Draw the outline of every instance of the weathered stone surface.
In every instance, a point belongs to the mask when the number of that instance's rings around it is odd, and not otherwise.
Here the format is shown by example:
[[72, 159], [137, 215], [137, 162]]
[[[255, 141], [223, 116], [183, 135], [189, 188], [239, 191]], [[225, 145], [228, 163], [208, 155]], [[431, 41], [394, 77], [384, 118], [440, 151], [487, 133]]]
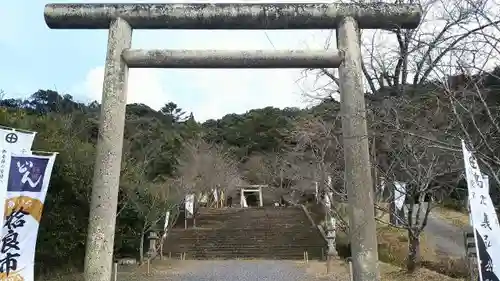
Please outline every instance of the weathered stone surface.
[[101, 108], [99, 132], [96, 153], [96, 158], [90, 207], [88, 233], [86, 246], [85, 267], [85, 281], [98, 281], [109, 280], [112, 270], [112, 259], [114, 247], [114, 240], [122, 154], [126, 104], [126, 95], [128, 71], [128, 67], [121, 57], [123, 50], [131, 47], [132, 31], [128, 23], [121, 19], [116, 19], [110, 26], [105, 67], [102, 103]]
[[165, 257], [170, 255], [177, 257], [182, 253], [186, 253], [187, 259], [210, 259], [214, 258], [221, 259], [249, 258], [284, 259], [294, 259], [299, 260], [303, 259], [304, 251], [308, 251], [310, 259], [320, 259], [322, 254], [326, 252], [326, 244], [317, 228], [313, 226], [303, 211], [297, 207], [265, 207], [261, 208], [236, 208], [216, 209], [202, 208], [196, 222], [197, 227], [185, 229], [181, 226], [171, 230], [163, 248]]
[[338, 52], [321, 50], [257, 50], [242, 51], [210, 50], [148, 50], [132, 49], [124, 52], [123, 57], [129, 67], [134, 68], [337, 68], [341, 62], [341, 56]]
[[392, 29], [397, 27], [406, 28], [416, 28], [421, 20], [422, 11], [419, 5], [381, 3], [363, 4], [347, 4], [343, 3], [319, 4], [223, 4], [219, 3], [215, 4], [194, 3], [188, 4], [119, 4], [46, 4], [44, 13], [46, 23], [50, 28], [59, 29], [108, 29], [111, 21], [119, 17], [123, 18], [135, 29], [336, 29], [344, 17], [354, 17], [358, 22], [361, 29]]
[[341, 98], [341, 108], [345, 166], [345, 186], [349, 203], [348, 207], [353, 270], [354, 280], [365, 281], [380, 281], [378, 266], [378, 255], [373, 195], [373, 184], [369, 151], [366, 115], [366, 109], [364, 95], [362, 61], [359, 40], [359, 31], [355, 18], [346, 18], [337, 32], [337, 40], [339, 48], [344, 54], [344, 59], [339, 71]]

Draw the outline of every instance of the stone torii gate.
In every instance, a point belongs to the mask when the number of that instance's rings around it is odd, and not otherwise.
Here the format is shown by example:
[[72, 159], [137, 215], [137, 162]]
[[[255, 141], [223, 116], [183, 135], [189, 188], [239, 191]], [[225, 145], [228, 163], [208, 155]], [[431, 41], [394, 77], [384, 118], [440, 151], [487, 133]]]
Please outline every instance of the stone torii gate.
[[[349, 212], [354, 277], [356, 281], [379, 280], [372, 187], [366, 123], [361, 53], [359, 39], [359, 29], [410, 29], [418, 27], [422, 12], [418, 5], [376, 3], [368, 4], [252, 4], [248, 3], [230, 4], [215, 3], [205, 4], [139, 4], [47, 4], [44, 12], [46, 24], [53, 29], [109, 29], [98, 140], [92, 194], [85, 263], [85, 281], [108, 281], [111, 273], [116, 214], [124, 131], [128, 68], [339, 68], [344, 151], [346, 172], [345, 177], [350, 205]], [[131, 49], [132, 29], [203, 29], [207, 30], [224, 29], [336, 29], [339, 51], [293, 51], [289, 50], [277, 51], [166, 50], [143, 50]]]

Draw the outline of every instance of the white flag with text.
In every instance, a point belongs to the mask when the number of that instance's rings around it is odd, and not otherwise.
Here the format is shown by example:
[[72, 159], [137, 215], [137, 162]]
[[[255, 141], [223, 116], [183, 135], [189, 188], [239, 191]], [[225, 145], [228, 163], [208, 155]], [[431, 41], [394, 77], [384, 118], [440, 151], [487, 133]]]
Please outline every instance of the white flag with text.
[[406, 192], [407, 194], [406, 187], [406, 183], [404, 182], [396, 182], [398, 181], [394, 182], [395, 189], [394, 192], [394, 199], [395, 205], [397, 208], [397, 210], [402, 210], [405, 204], [406, 198]]
[[464, 141], [462, 141], [464, 160], [469, 197], [470, 215], [471, 220], [474, 231], [474, 236], [476, 244], [479, 268], [479, 281], [499, 281], [500, 271], [500, 227], [496, 212], [489, 193], [489, 189], [485, 184], [483, 175], [480, 170], [476, 159], [473, 155], [467, 148]]
[[[0, 168], [3, 171], [6, 167], [6, 163], [9, 152], [18, 153], [30, 153], [36, 134], [36, 132], [20, 131], [14, 128], [10, 128], [2, 127], [0, 130], [0, 149], [1, 153]], [[7, 189], [1, 187], [0, 192], [0, 202], [5, 202], [7, 194]], [[0, 225], [3, 225], [5, 214], [5, 208], [0, 208]], [[8, 175], [0, 174], [0, 180], [3, 180]]]
[[185, 207], [186, 215], [185, 213], [186, 218], [192, 218], [194, 215], [194, 207], [195, 195], [193, 194], [187, 194], [185, 197]]
[[0, 188], [7, 190], [7, 199], [5, 211], [5, 221], [2, 231], [2, 237], [0, 243], [0, 281], [17, 280], [34, 281], [34, 262], [37, 237], [39, 225], [56, 155], [43, 156], [30, 154], [8, 153], [6, 166], [0, 171], [4, 176], [3, 181], [0, 182]]

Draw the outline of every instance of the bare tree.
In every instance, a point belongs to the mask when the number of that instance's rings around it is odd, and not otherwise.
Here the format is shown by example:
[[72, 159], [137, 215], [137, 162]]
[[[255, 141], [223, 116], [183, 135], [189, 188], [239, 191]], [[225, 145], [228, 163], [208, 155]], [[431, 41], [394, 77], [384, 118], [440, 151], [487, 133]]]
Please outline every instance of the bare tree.
[[179, 167], [179, 181], [186, 193], [198, 193], [199, 195], [206, 194], [215, 189], [221, 190], [226, 192], [230, 191], [244, 183], [239, 173], [237, 162], [233, 158], [232, 156], [221, 147], [214, 144], [207, 143], [201, 139], [197, 139], [185, 145]]
[[[328, 185], [328, 176], [344, 171], [337, 168], [341, 167], [339, 160], [343, 159], [341, 158], [342, 148], [340, 137], [340, 118], [334, 117], [331, 121], [320, 117], [309, 116], [297, 121], [294, 127], [290, 133], [291, 138], [296, 145], [293, 149], [296, 152], [300, 152], [300, 156], [302, 160], [314, 164], [314, 170], [311, 176], [312, 179], [319, 182], [322, 188]], [[342, 178], [335, 174], [335, 180]], [[333, 184], [338, 186], [339, 182]]]
[[[498, 10], [498, 4], [491, 0], [478, 1], [472, 0], [451, 0], [445, 1], [427, 0], [423, 1], [407, 0], [402, 0], [397, 3], [421, 4], [423, 11], [423, 19], [419, 27], [413, 30], [394, 29], [390, 30], [363, 31], [361, 38], [363, 61], [362, 67], [368, 91], [374, 94], [387, 87], [397, 94], [436, 79], [441, 79], [446, 76], [455, 74], [460, 63], [469, 70], [476, 70], [487, 62], [492, 52], [498, 52], [497, 38], [500, 33], [499, 25], [500, 17], [497, 13], [488, 12]], [[327, 69], [313, 70], [304, 71], [304, 78], [315, 72], [318, 87], [314, 89], [306, 96], [320, 98], [338, 98], [338, 90], [339, 86], [338, 73], [336, 69]], [[334, 32], [330, 31], [326, 34], [325, 48], [335, 48]]]
[[[417, 268], [419, 258], [420, 236], [427, 224], [427, 220], [432, 208], [439, 204], [453, 192], [463, 168], [460, 152], [448, 150], [450, 140], [449, 136], [455, 133], [457, 122], [453, 116], [447, 99], [441, 88], [431, 84], [426, 87], [417, 95], [387, 96], [376, 99], [369, 99], [370, 109], [370, 130], [375, 145], [371, 148], [377, 152], [373, 164], [378, 175], [382, 176], [393, 195], [389, 198], [391, 207], [387, 208], [386, 204], [377, 203], [377, 207], [402, 222], [400, 226], [408, 232], [409, 254], [407, 261], [407, 270], [412, 271]], [[398, 193], [406, 199], [402, 204], [406, 212], [398, 212], [394, 205], [394, 196]], [[401, 185], [393, 184], [398, 181], [407, 187], [401, 190]]]
[[496, 85], [500, 85], [500, 77], [497, 75], [499, 68], [492, 72], [485, 72], [474, 75], [467, 73], [460, 75], [461, 78], [460, 85], [447, 84], [443, 84], [443, 90], [449, 100], [452, 114], [456, 121], [455, 146], [448, 146], [449, 150], [461, 151], [459, 139], [463, 139], [474, 148], [475, 154], [494, 184], [500, 188], [500, 142], [498, 141], [500, 136], [500, 99], [498, 99]]
[[304, 171], [302, 166], [298, 159], [297, 154], [293, 151], [282, 150], [284, 151], [272, 152], [264, 154], [255, 154], [249, 157], [249, 158], [242, 166], [242, 168], [245, 172], [245, 178], [256, 184], [261, 184], [263, 183], [275, 187], [285, 189], [289, 189], [297, 185], [300, 185], [305, 176], [303, 174]]
[[[441, 203], [454, 189], [453, 183], [442, 181], [442, 177], [446, 176], [457, 164], [453, 165], [451, 162], [459, 163], [459, 157], [434, 147], [430, 141], [423, 141], [420, 137], [411, 136], [402, 132], [399, 136], [395, 136], [388, 145], [391, 149], [387, 160], [389, 164], [388, 169], [380, 169], [379, 171], [392, 186], [394, 193], [390, 200], [404, 199], [401, 201], [403, 212], [400, 212], [394, 208], [388, 208], [379, 204], [378, 207], [396, 217], [400, 223], [399, 226], [408, 232], [408, 247], [407, 270], [411, 272], [418, 268], [420, 256], [420, 237], [426, 227], [429, 215], [432, 209]], [[388, 221], [380, 220], [386, 223]]]
[[[460, 161], [461, 151], [459, 139], [464, 138], [475, 143], [476, 148], [483, 157], [478, 156], [498, 182], [499, 173], [498, 150], [498, 113], [491, 103], [485, 103], [485, 91], [477, 89], [473, 95], [469, 92], [466, 99], [464, 91], [444, 90], [442, 85], [447, 85], [447, 77], [465, 73], [472, 76], [489, 69], [494, 56], [500, 55], [498, 46], [500, 14], [489, 12], [499, 10], [495, 1], [456, 0], [446, 1], [427, 1], [402, 0], [397, 3], [418, 3], [423, 7], [424, 18], [420, 26], [414, 30], [363, 31], [361, 38], [363, 58], [362, 67], [366, 83], [368, 105], [372, 146], [371, 150], [376, 181], [382, 175], [388, 182], [401, 181], [406, 182], [408, 187], [406, 196], [409, 204], [403, 227], [408, 231], [409, 245], [408, 270], [416, 269], [419, 251], [419, 238], [426, 225], [429, 212], [444, 197], [435, 195], [453, 191], [453, 181], [444, 182], [439, 179], [450, 173], [457, 175], [462, 166]], [[338, 74], [335, 69], [307, 70], [306, 75], [315, 74], [322, 84], [309, 95], [323, 100], [336, 95], [338, 91]], [[418, 199], [431, 195], [436, 198], [422, 214], [419, 210], [423, 207]], [[325, 48], [335, 47], [332, 38], [334, 33], [330, 31]], [[486, 125], [479, 112], [489, 120]]]
[[300, 160], [306, 163], [310, 163], [311, 172], [305, 172], [310, 174], [311, 184], [314, 181], [318, 183], [320, 192], [323, 196], [324, 201], [329, 203], [326, 207], [327, 216], [336, 219], [336, 227], [344, 231], [348, 232], [348, 225], [344, 215], [343, 201], [345, 201], [346, 193], [344, 189], [344, 174], [340, 125], [340, 116], [334, 114], [330, 117], [308, 116], [296, 122], [295, 126], [289, 134], [295, 144], [293, 150], [298, 156]]

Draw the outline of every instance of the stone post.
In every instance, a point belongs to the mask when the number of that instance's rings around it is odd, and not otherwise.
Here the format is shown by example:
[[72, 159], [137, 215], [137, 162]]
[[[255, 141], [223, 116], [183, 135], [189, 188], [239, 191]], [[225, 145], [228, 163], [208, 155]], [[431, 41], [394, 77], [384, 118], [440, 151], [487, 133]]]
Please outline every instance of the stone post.
[[108, 280], [112, 272], [112, 262], [114, 243], [117, 204], [118, 198], [124, 131], [128, 69], [127, 65], [122, 58], [122, 52], [131, 47], [132, 30], [129, 24], [120, 17], [111, 22], [109, 29], [108, 46], [105, 65], [103, 91], [98, 139], [89, 217], [88, 236], [87, 236], [84, 277], [86, 281], [97, 281]]
[[344, 60], [339, 69], [342, 123], [345, 166], [345, 181], [348, 198], [349, 228], [354, 276], [355, 281], [375, 281], [380, 280], [378, 268], [378, 255], [374, 206], [373, 185], [368, 140], [362, 66], [358, 22], [352, 17], [345, 17], [337, 30], [337, 40], [339, 49], [344, 55]]

